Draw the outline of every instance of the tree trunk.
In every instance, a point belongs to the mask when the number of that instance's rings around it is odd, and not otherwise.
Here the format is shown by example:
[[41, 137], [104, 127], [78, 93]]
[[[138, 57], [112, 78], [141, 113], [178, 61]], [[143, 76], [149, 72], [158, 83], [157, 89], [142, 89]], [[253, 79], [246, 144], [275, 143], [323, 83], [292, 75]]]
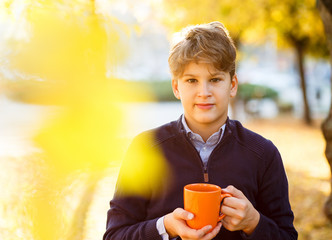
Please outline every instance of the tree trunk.
[[[322, 125], [322, 129], [326, 142], [326, 147], [325, 154], [328, 162], [330, 166], [330, 171], [332, 174], [332, 108], [331, 106], [329, 114], [327, 118]], [[332, 192], [330, 192], [330, 194], [325, 204], [324, 208], [324, 212], [328, 219], [332, 222]], [[332, 178], [330, 178], [331, 184], [331, 189], [332, 187]]]
[[300, 41], [294, 41], [296, 51], [298, 68], [299, 73], [300, 77], [302, 93], [303, 100], [304, 106], [304, 120], [306, 124], [310, 125], [312, 122], [310, 107], [308, 102], [306, 85], [306, 81], [304, 71], [304, 44]]
[[[332, 66], [332, 0], [317, 0], [317, 6], [319, 10], [324, 26], [327, 40], [330, 52], [330, 56], [331, 68]], [[322, 131], [326, 141], [326, 147], [325, 154], [328, 162], [330, 166], [330, 171], [332, 175], [332, 101], [331, 103], [330, 110], [328, 115], [326, 119], [322, 125]], [[325, 214], [332, 223], [332, 191], [330, 194], [325, 204], [324, 209]], [[331, 77], [331, 96], [332, 94], [332, 75]], [[330, 178], [331, 182], [331, 190], [332, 188], [332, 178]]]

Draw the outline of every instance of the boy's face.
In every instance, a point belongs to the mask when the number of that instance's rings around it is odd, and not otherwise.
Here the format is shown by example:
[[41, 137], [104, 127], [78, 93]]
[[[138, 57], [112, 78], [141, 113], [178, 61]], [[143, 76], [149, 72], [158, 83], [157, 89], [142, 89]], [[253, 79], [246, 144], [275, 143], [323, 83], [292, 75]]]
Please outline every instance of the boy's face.
[[213, 65], [208, 63], [200, 63], [190, 62], [185, 68], [183, 74], [177, 79], [172, 79], [172, 86], [174, 94], [177, 98], [181, 100], [184, 109], [184, 113], [188, 126], [194, 131], [197, 129], [203, 129], [210, 128], [218, 130], [226, 121], [228, 112], [228, 106], [230, 99], [236, 95], [238, 83], [236, 75], [231, 79], [230, 74], [227, 72], [216, 70]]

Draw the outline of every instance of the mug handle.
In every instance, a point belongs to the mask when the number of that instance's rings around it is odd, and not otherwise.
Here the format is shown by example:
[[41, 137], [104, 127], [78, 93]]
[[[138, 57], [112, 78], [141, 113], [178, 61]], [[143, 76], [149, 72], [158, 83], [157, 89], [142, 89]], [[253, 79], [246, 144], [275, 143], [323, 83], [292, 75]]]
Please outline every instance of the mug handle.
[[[221, 208], [222, 203], [224, 199], [224, 198], [229, 197], [233, 196], [232, 195], [228, 193], [221, 193], [220, 210]], [[218, 219], [218, 221], [220, 221], [227, 215], [221, 214]]]

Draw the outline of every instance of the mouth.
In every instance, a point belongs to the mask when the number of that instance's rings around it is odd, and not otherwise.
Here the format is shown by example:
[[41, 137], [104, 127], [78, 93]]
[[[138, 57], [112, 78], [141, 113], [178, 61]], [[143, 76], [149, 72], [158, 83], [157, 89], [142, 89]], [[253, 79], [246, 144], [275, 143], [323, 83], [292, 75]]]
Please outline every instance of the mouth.
[[207, 103], [197, 103], [199, 104], [195, 104], [197, 108], [198, 107], [200, 109], [211, 109], [214, 105], [215, 104]]

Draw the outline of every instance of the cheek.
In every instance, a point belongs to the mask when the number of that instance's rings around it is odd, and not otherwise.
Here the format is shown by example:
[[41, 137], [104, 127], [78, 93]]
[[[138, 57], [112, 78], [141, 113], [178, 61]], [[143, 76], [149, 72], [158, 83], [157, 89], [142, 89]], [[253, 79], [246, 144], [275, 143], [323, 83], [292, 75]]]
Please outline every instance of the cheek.
[[188, 100], [188, 99], [192, 99], [194, 97], [195, 93], [192, 88], [190, 88], [182, 86], [183, 87], [179, 88], [179, 96], [180, 94], [181, 98], [184, 98]]
[[217, 99], [221, 100], [225, 100], [225, 99], [229, 98], [230, 94], [230, 93], [229, 89], [221, 89], [223, 90], [216, 91], [214, 95]]
[[189, 108], [187, 107], [191, 107], [194, 104], [195, 98], [194, 96], [190, 95], [186, 92], [181, 94], [181, 98], [180, 99], [183, 106], [184, 107]]

